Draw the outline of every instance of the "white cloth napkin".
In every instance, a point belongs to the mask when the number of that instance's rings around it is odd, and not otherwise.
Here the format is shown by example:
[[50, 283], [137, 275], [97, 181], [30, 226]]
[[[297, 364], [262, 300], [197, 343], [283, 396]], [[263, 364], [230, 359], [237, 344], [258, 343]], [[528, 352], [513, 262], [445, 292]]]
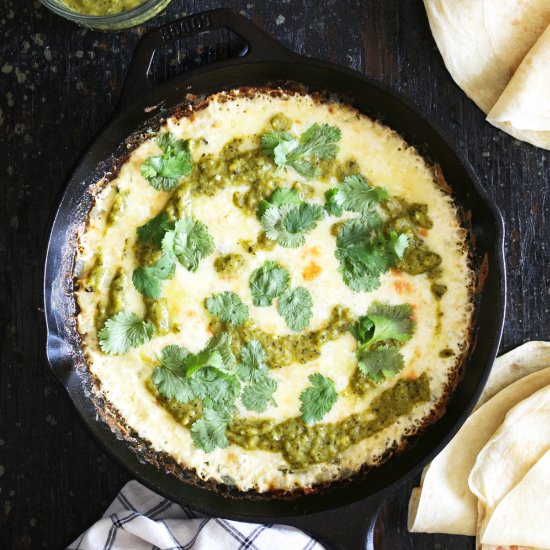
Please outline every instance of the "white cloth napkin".
[[281, 525], [263, 525], [232, 521], [205, 516], [162, 497], [135, 481], [130, 481], [123, 488], [101, 518], [68, 547], [68, 550], [210, 550], [262, 550], [282, 548], [286, 550], [323, 550], [323, 546], [304, 533], [292, 527]]

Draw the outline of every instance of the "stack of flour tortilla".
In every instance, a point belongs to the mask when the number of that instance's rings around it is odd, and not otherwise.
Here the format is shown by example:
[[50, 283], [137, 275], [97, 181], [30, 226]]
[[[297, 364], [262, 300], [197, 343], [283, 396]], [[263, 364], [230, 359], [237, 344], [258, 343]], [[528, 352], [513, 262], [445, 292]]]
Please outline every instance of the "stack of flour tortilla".
[[448, 70], [455, 81], [465, 92], [486, 114], [489, 122], [516, 138], [550, 150], [550, 0], [423, 0], [433, 35]]
[[457, 434], [446, 447], [423, 472], [421, 486], [414, 489], [409, 504], [409, 530], [413, 532], [443, 533], [476, 536], [478, 548], [483, 550], [528, 549], [550, 549], [550, 342], [530, 342], [498, 358], [493, 367], [486, 387], [474, 411]]

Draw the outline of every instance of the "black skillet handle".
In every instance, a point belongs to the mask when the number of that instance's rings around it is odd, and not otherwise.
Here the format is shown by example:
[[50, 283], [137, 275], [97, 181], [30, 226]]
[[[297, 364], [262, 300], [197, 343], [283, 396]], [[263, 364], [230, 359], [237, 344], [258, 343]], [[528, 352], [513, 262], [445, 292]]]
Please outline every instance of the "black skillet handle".
[[[291, 58], [295, 55], [245, 17], [228, 9], [217, 9], [188, 16], [177, 20], [149, 32], [142, 37], [137, 46], [127, 74], [117, 109], [121, 109], [135, 102], [136, 94], [145, 94], [156, 85], [152, 78], [152, 66], [156, 55], [162, 54], [164, 49], [174, 44], [176, 40], [196, 35], [208, 31], [224, 28], [228, 29], [238, 35], [248, 45], [239, 55], [251, 61], [274, 61]], [[224, 63], [219, 61], [215, 63]]]
[[304, 531], [324, 545], [328, 550], [376, 550], [375, 529], [378, 514], [383, 503], [387, 499], [387, 494], [380, 493], [356, 503], [329, 511], [301, 517], [277, 519], [277, 523], [290, 525]]

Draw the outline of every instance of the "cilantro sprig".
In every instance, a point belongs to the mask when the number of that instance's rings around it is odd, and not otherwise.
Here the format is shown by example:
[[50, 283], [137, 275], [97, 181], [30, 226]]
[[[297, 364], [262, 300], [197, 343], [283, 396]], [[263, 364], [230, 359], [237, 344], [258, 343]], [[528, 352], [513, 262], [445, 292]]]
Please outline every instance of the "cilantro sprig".
[[212, 239], [206, 226], [199, 221], [189, 218], [184, 218], [175, 222], [171, 221], [165, 213], [161, 213], [137, 229], [138, 239], [141, 245], [162, 249], [163, 254], [157, 262], [149, 266], [139, 266], [133, 271], [132, 279], [134, 286], [140, 293], [149, 298], [158, 299], [162, 293], [162, 281], [173, 278], [175, 273], [176, 259], [190, 271], [196, 271], [201, 259], [211, 253], [214, 248]]
[[233, 413], [235, 401], [239, 393], [240, 385], [235, 371], [236, 361], [231, 349], [231, 337], [223, 333], [210, 340], [204, 349], [195, 354], [191, 353], [179, 346], [174, 345], [164, 348], [161, 353], [160, 364], [153, 372], [151, 380], [161, 395], [167, 398], [173, 398], [184, 404], [196, 400], [202, 401], [202, 418], [195, 421], [191, 427], [192, 437], [196, 446], [206, 452], [210, 452], [216, 448], [223, 448], [229, 445], [225, 436], [225, 431]]
[[338, 151], [338, 143], [341, 138], [340, 128], [326, 124], [319, 125], [315, 123], [298, 137], [286, 132], [272, 132], [261, 135], [261, 147], [264, 153], [273, 159], [278, 167], [290, 166], [301, 175], [309, 179], [319, 175], [320, 171], [315, 161], [334, 158]]
[[172, 133], [160, 133], [157, 137], [157, 143], [163, 153], [161, 156], [149, 156], [142, 164], [140, 170], [141, 173], [155, 189], [168, 192], [173, 190], [180, 183], [181, 179], [189, 174], [192, 170], [193, 164], [190, 149], [189, 140], [185, 140], [177, 139]]
[[139, 347], [151, 339], [154, 333], [154, 325], [148, 321], [140, 319], [135, 313], [123, 311], [108, 319], [107, 319], [103, 327], [98, 333], [99, 344], [102, 351], [114, 355], [122, 355], [128, 352], [132, 348]]
[[251, 340], [248, 344], [242, 347], [240, 353], [241, 361], [237, 368], [238, 376], [245, 385], [241, 395], [241, 401], [246, 409], [261, 413], [265, 411], [269, 405], [278, 406], [273, 397], [277, 387], [277, 382], [268, 375], [268, 368], [264, 361], [265, 355], [265, 350], [257, 340]]
[[370, 227], [360, 220], [353, 219], [344, 222], [338, 234], [336, 243], [337, 247], [335, 254], [339, 262], [339, 269], [346, 285], [356, 292], [376, 290], [380, 285], [380, 276], [394, 266], [398, 260], [402, 258], [405, 250], [408, 245], [408, 236], [391, 231], [388, 236], [376, 229]]
[[151, 378], [159, 393], [166, 398], [174, 399], [183, 404], [196, 400], [202, 403], [202, 417], [194, 422], [191, 428], [191, 436], [196, 447], [209, 453], [217, 448], [225, 448], [228, 444], [225, 432], [235, 412], [235, 403], [239, 396], [245, 408], [259, 412], [265, 411], [269, 405], [276, 406], [273, 395], [277, 388], [277, 382], [270, 377], [267, 366], [264, 362], [265, 351], [258, 341], [253, 340], [240, 350], [240, 363], [237, 363], [231, 349], [231, 337], [225, 333], [219, 333], [208, 342], [204, 349], [195, 354], [188, 352], [185, 348], [175, 345], [167, 346], [162, 350], [158, 365], [154, 370]]
[[318, 373], [314, 373], [308, 377], [311, 385], [304, 390], [300, 395], [301, 406], [300, 410], [302, 418], [308, 424], [319, 421], [330, 411], [336, 402], [338, 397], [333, 380]]
[[283, 318], [290, 329], [297, 332], [304, 330], [309, 324], [312, 314], [312, 308], [313, 304], [310, 292], [305, 287], [298, 287], [288, 290], [280, 297], [278, 305], [278, 311]]
[[234, 325], [239, 325], [243, 323], [248, 319], [249, 313], [248, 307], [243, 303], [239, 296], [235, 292], [229, 291], [224, 292], [213, 295], [205, 300], [205, 307], [212, 316], [220, 318], [224, 323], [228, 323]]
[[416, 324], [414, 320], [412, 307], [408, 304], [393, 305], [374, 302], [369, 308], [366, 315], [359, 318], [349, 330], [357, 341], [357, 349], [358, 369], [374, 383], [379, 383], [401, 371], [404, 367], [404, 359], [398, 348], [411, 338], [415, 330]]
[[279, 297], [288, 289], [290, 281], [290, 273], [278, 263], [273, 261], [265, 261], [263, 265], [253, 271], [249, 279], [249, 287], [251, 291], [253, 304], [258, 307], [265, 307], [270, 306], [275, 298]]
[[214, 249], [213, 240], [206, 226], [198, 220], [190, 218], [183, 218], [175, 222], [173, 229], [166, 232], [162, 240], [162, 250], [166, 255], [174, 256], [188, 271], [196, 271], [201, 260], [212, 253]]

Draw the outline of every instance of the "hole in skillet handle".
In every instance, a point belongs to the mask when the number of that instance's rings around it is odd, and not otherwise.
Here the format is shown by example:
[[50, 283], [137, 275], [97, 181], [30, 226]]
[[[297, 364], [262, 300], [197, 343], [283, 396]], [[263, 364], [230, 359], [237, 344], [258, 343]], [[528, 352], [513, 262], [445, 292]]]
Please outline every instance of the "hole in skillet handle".
[[[116, 111], [123, 111], [135, 102], [137, 93], [142, 98], [159, 83], [158, 75], [160, 66], [164, 65], [164, 80], [176, 76], [166, 67], [170, 65], [170, 56], [176, 55], [176, 61], [182, 58], [181, 45], [192, 37], [206, 33], [218, 40], [225, 38], [223, 33], [213, 32], [225, 29], [238, 38], [238, 42], [229, 38], [229, 45], [224, 49], [221, 45], [221, 53], [229, 53], [230, 58], [215, 61], [216, 65], [240, 64], [244, 62], [243, 57], [248, 62], [285, 60], [291, 60], [295, 55], [245, 17], [228, 9], [218, 9], [187, 16], [153, 30], [144, 35], [138, 43], [128, 70]], [[216, 46], [210, 45], [204, 55], [199, 55], [198, 64], [210, 63], [216, 50]], [[192, 70], [188, 63], [181, 68]], [[225, 37], [232, 36], [226, 32]]]

